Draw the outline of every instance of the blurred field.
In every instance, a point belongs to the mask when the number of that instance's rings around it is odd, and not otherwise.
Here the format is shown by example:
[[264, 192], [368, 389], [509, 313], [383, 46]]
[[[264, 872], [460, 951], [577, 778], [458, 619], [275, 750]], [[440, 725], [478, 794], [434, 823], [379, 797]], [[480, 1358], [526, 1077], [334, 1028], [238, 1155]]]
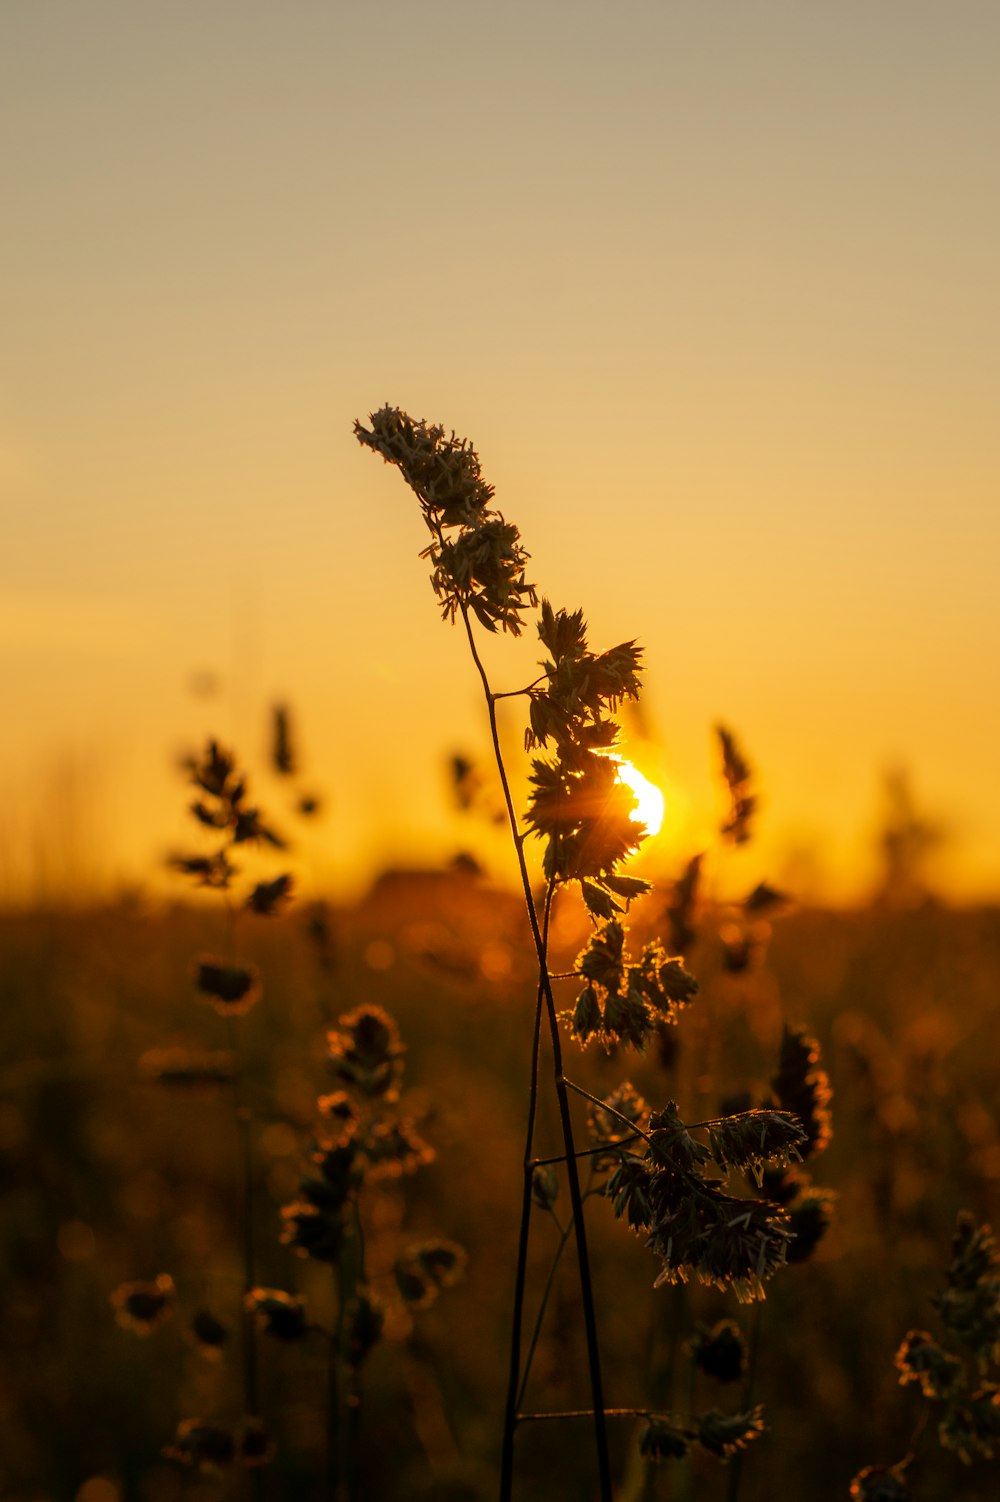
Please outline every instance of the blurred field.
[[[227, 1026], [193, 993], [192, 956], [220, 948], [219, 913], [207, 907], [146, 908], [139, 902], [87, 913], [46, 912], [0, 919], [3, 1052], [0, 1158], [5, 1306], [0, 1328], [0, 1495], [18, 1502], [154, 1502], [241, 1494], [238, 1486], [173, 1470], [158, 1455], [183, 1417], [239, 1414], [233, 1361], [207, 1363], [186, 1336], [186, 1315], [203, 1305], [235, 1320], [240, 1291], [233, 1123], [227, 1088], [170, 1088], [144, 1078], [138, 1061], [162, 1047], [226, 1048]], [[775, 1277], [764, 1309], [757, 1399], [765, 1403], [769, 1434], [745, 1458], [741, 1499], [835, 1502], [860, 1466], [902, 1457], [921, 1402], [897, 1384], [892, 1355], [909, 1327], [939, 1328], [928, 1299], [940, 1282], [959, 1208], [1000, 1220], [1000, 1071], [996, 1049], [1000, 967], [1000, 910], [955, 911], [928, 905], [847, 912], [799, 911], [777, 921], [767, 957], [744, 974], [724, 974], [712, 923], [689, 961], [703, 990], [680, 1024], [674, 1058], [631, 1062], [568, 1048], [569, 1072], [602, 1095], [628, 1075], [656, 1106], [674, 1097], [689, 1120], [714, 1113], [726, 1096], [767, 1094], [783, 1020], [806, 1023], [820, 1041], [834, 1088], [835, 1139], [812, 1173], [839, 1195], [836, 1223], [814, 1258]], [[368, 1498], [480, 1499], [494, 1495], [504, 1382], [533, 982], [519, 903], [466, 875], [385, 876], [358, 910], [334, 913], [325, 965], [295, 908], [281, 920], [247, 919], [241, 940], [264, 974], [265, 999], [242, 1023], [261, 1177], [256, 1230], [262, 1283], [304, 1291], [323, 1317], [326, 1269], [294, 1258], [278, 1239], [280, 1205], [293, 1198], [317, 1093], [324, 1088], [323, 1029], [350, 1006], [374, 1001], [394, 1013], [408, 1047], [405, 1104], [438, 1152], [432, 1167], [376, 1193], [368, 1205], [370, 1266], [388, 1265], [397, 1244], [439, 1232], [468, 1248], [466, 1281], [376, 1349], [365, 1369], [364, 1448]], [[752, 1314], [705, 1290], [651, 1289], [658, 1265], [598, 1200], [589, 1204], [609, 1403], [626, 1406], [662, 1401], [670, 1332], [727, 1315], [747, 1328]], [[264, 1408], [280, 1445], [264, 1486], [268, 1499], [321, 1497], [325, 1365], [322, 1349], [263, 1341]], [[588, 1427], [534, 1425], [519, 1434], [520, 1497], [587, 1499], [592, 1466]], [[587, 1404], [573, 1260], [565, 1258], [528, 1405], [553, 1409]], [[120, 1282], [170, 1272], [178, 1287], [178, 1314], [145, 1340], [117, 1326], [108, 1299]], [[927, 1437], [916, 1497], [981, 1502], [996, 1496], [996, 1473], [985, 1463], [964, 1467]], [[665, 1467], [655, 1497], [710, 1502], [727, 1494], [724, 1468]], [[569, 898], [556, 923], [554, 969], [565, 969], [582, 945], [583, 923]], [[539, 1216], [532, 1239], [536, 1298], [556, 1232]], [[614, 1429], [617, 1468], [625, 1474], [636, 1428], [621, 1420]], [[635, 937], [657, 929], [657, 897], [636, 909]], [[701, 1377], [695, 1399], [703, 1409], [730, 1400]], [[680, 1360], [677, 1400], [687, 1402], [686, 1361]], [[556, 1140], [550, 1111], [542, 1143]]]

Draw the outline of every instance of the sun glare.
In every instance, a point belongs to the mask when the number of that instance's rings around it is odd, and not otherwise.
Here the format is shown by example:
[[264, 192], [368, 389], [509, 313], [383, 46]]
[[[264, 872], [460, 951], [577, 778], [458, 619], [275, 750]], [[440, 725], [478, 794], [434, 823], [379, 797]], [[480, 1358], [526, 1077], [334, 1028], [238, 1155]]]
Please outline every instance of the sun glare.
[[665, 801], [663, 792], [651, 782], [631, 762], [621, 761], [618, 766], [617, 778], [631, 790], [637, 799], [637, 807], [632, 816], [645, 826], [649, 835], [654, 836], [660, 832], [665, 812]]

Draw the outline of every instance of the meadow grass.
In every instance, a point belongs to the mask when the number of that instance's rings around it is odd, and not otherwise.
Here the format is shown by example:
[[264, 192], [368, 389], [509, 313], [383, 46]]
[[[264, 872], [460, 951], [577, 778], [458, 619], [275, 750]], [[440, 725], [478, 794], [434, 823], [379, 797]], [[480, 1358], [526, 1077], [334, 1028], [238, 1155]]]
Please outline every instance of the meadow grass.
[[[823, 1151], [830, 1141], [830, 1088], [817, 1043], [803, 1027], [783, 1024], [778, 1067], [766, 1096], [742, 1089], [715, 1114], [685, 1121], [675, 1100], [651, 1109], [627, 1080], [604, 1098], [573, 1079], [563, 1061], [562, 1029], [584, 1049], [594, 1039], [609, 1053], [644, 1052], [655, 1039], [671, 1054], [671, 1032], [699, 989], [685, 965], [688, 942], [693, 943], [702, 852], [695, 854], [673, 892], [669, 951], [658, 938], [630, 953], [627, 914], [652, 886], [623, 869], [646, 833], [635, 817], [636, 800], [617, 772], [618, 706], [639, 698], [642, 651], [633, 639], [598, 653], [590, 650], [583, 611], [555, 608], [527, 579], [528, 556], [517, 527], [493, 506], [494, 495], [470, 442], [387, 405], [354, 428], [359, 441], [398, 469], [417, 499], [432, 539], [423, 551], [443, 619], [462, 626], [482, 691], [537, 968], [521, 1199], [499, 1490], [501, 1502], [513, 1496], [516, 1432], [525, 1423], [593, 1420], [597, 1490], [603, 1502], [611, 1502], [613, 1487], [607, 1419], [642, 1419], [638, 1450], [648, 1464], [629, 1494], [654, 1495], [653, 1463], [687, 1461], [695, 1449], [732, 1464], [726, 1497], [738, 1502], [745, 1449], [764, 1433], [763, 1408], [753, 1402], [762, 1323], [758, 1307], [744, 1366], [738, 1331], [727, 1326], [729, 1354], [742, 1381], [742, 1405], [695, 1411], [693, 1381], [686, 1409], [677, 1407], [673, 1385], [684, 1311], [674, 1328], [666, 1359], [671, 1378], [654, 1405], [607, 1408], [584, 1201], [598, 1191], [662, 1262], [653, 1288], [697, 1282], [751, 1303], [765, 1300], [767, 1281], [784, 1266], [809, 1259], [829, 1227], [835, 1195], [814, 1185], [797, 1165]], [[576, 1247], [590, 1398], [587, 1408], [527, 1412], [523, 1406], [557, 1264], [571, 1235]], [[973, 1450], [992, 1458], [992, 1425], [1000, 1414], [1000, 1390], [989, 1383], [966, 1399], [951, 1389], [929, 1393], [925, 1375], [924, 1395], [948, 1400], [940, 1441], [968, 1461]], [[540, 674], [521, 689], [494, 690], [478, 648], [477, 632], [520, 634], [531, 613], [544, 651]], [[751, 767], [731, 730], [717, 727], [729, 807], [719, 831], [722, 840], [736, 846], [749, 842], [758, 805]], [[528, 806], [523, 816], [515, 809], [498, 731], [496, 705], [509, 697], [526, 701], [525, 748], [533, 752]], [[768, 913], [784, 904], [784, 896], [762, 880], [741, 904], [740, 921], [723, 941], [725, 969], [738, 974], [750, 968]], [[521, 1356], [531, 1222], [538, 1209], [554, 1216], [560, 1235], [527, 1351]], [[576, 889], [593, 928], [569, 972], [554, 972], [549, 959], [550, 926], [556, 899]], [[543, 1022], [547, 1033], [563, 1152], [541, 1159], [536, 1152]], [[873, 1499], [882, 1484], [907, 1494], [913, 1446], [902, 1464], [858, 1473], [851, 1494]], [[996, 1302], [1000, 1292], [992, 1251], [969, 1298]], [[570, 1099], [588, 1100], [591, 1147], [578, 1149]], [[572, 1008], [558, 1012], [553, 982], [566, 978], [583, 985]], [[534, 891], [525, 854], [530, 835], [542, 842], [540, 894]], [[688, 1347], [692, 1371], [707, 1351], [712, 1370], [715, 1333], [701, 1331]], [[562, 1227], [555, 1215], [560, 1167], [565, 1173], [571, 1219]], [[976, 1350], [982, 1365], [1000, 1356], [1000, 1345], [983, 1335]], [[590, 1163], [586, 1194], [581, 1190], [580, 1159]]]
[[[19, 1499], [72, 1498], [91, 1477], [108, 1476], [126, 1498], [217, 1495], [219, 1489], [166, 1465], [159, 1449], [218, 1379], [175, 1316], [142, 1343], [117, 1326], [108, 1300], [121, 1283], [169, 1269], [179, 1289], [240, 1288], [240, 1215], [228, 1104], [218, 1087], [154, 1084], [135, 1065], [151, 1049], [197, 1045], [211, 1010], [192, 1009], [188, 964], [217, 940], [217, 915], [200, 907], [128, 907], [5, 917], [0, 924], [5, 1057], [2, 1153], [9, 1312], [0, 1332], [5, 1490]], [[770, 1426], [745, 1466], [740, 1495], [750, 1502], [781, 1492], [835, 1502], [865, 1465], [896, 1463], [907, 1452], [924, 1398], [898, 1383], [893, 1357], [911, 1327], [944, 1336], [930, 1297], [939, 1291], [959, 1210], [995, 1216], [1000, 1168], [994, 1029], [1000, 974], [1000, 913], [925, 910], [793, 911], [776, 926], [765, 964], [737, 976], [724, 969], [711, 912], [697, 963], [702, 989], [729, 1041], [710, 1078], [692, 1075], [691, 1102], [706, 1114], [743, 1083], [766, 1091], [782, 1029], [775, 994], [792, 995], [820, 1041], [836, 1089], [837, 1131], [825, 1158], [824, 1181], [838, 1191], [837, 1218], [808, 1268], [771, 1281], [757, 1379]], [[466, 1281], [422, 1316], [420, 1352], [386, 1340], [367, 1362], [362, 1464], [374, 1496], [488, 1498], [495, 1494], [516, 1233], [524, 1058], [516, 1028], [534, 961], [521, 936], [517, 901], [465, 874], [385, 877], [358, 909], [336, 913], [344, 987], [395, 1014], [408, 1051], [416, 1098], [439, 1156], [424, 1172], [396, 1182], [397, 1218], [419, 1241], [443, 1230], [471, 1252]], [[298, 1134], [272, 1122], [261, 1131], [260, 1282], [275, 1287], [291, 1277], [317, 1310], [328, 1310], [325, 1268], [290, 1260], [279, 1240], [281, 1206], [294, 1199], [317, 1096], [329, 1088], [322, 1044], [330, 1009], [317, 990], [313, 943], [294, 907], [253, 934], [253, 956], [268, 984], [264, 1000], [246, 1017], [246, 1084], [272, 1087]], [[589, 1201], [605, 1373], [613, 1393], [641, 1406], [650, 1369], [664, 1370], [674, 1290], [653, 1290], [649, 1253]], [[273, 1496], [324, 1497], [325, 1358], [319, 1343], [267, 1344], [261, 1395], [278, 1451], [266, 1480]], [[574, 1279], [559, 1273], [533, 1368], [554, 1409], [586, 1406]], [[519, 1434], [519, 1489], [524, 1497], [589, 1496], [593, 1447], [540, 1424]], [[996, 1474], [982, 1458], [965, 1466], [937, 1447], [933, 1423], [921, 1446], [918, 1498], [991, 1502]], [[639, 1093], [656, 1099], [704, 1055], [701, 1015], [693, 1008], [671, 1061], [651, 1052], [630, 1072]], [[684, 1338], [741, 1316], [718, 1290], [691, 1291]], [[580, 1062], [580, 1080], [601, 1097], [615, 1088], [621, 1066], [591, 1049]], [[559, 1233], [544, 1214], [528, 1263], [531, 1285], [542, 1289]], [[586, 931], [569, 909], [553, 931], [554, 963], [570, 963]], [[696, 1496], [722, 1499], [729, 1476], [690, 1458]], [[612, 1465], [624, 1477], [635, 1433], [611, 1429]], [[694, 1380], [711, 1407], [719, 1386], [698, 1367]]]
[[[173, 864], [211, 899], [161, 909], [134, 900], [90, 913], [47, 912], [0, 920], [9, 1067], [0, 1124], [10, 1308], [0, 1339], [3, 1495], [29, 1502], [166, 1502], [183, 1497], [521, 1499], [600, 1496], [603, 1502], [761, 1502], [769, 1496], [980, 1502], [994, 1495], [1000, 1278], [985, 1219], [996, 1215], [1000, 1144], [993, 1031], [1000, 974], [999, 915], [884, 906], [846, 915], [798, 910], [764, 878], [735, 903], [712, 896], [713, 850], [698, 852], [654, 888], [624, 869], [641, 836], [631, 795], [613, 775], [619, 704], [639, 693], [641, 656], [634, 642], [592, 651], [583, 614], [537, 601], [518, 532], [496, 511], [472, 446], [386, 408], [358, 436], [403, 470], [430, 524], [432, 580], [446, 619], [462, 626], [481, 685], [520, 895], [492, 886], [471, 870], [384, 876], [353, 912], [297, 900], [285, 838], [255, 804], [234, 754], [211, 740], [186, 763], [201, 842]], [[722, 846], [749, 843], [758, 813], [756, 775], [735, 733], [718, 726]], [[492, 688], [476, 632], [516, 632], [534, 611], [544, 655], [539, 676], [517, 691]], [[533, 778], [526, 811], [516, 810], [497, 733], [496, 703], [523, 699]], [[320, 802], [301, 786], [288, 708], [273, 715], [273, 762], [296, 818], [315, 818]], [[256, 870], [255, 850], [281, 866]]]

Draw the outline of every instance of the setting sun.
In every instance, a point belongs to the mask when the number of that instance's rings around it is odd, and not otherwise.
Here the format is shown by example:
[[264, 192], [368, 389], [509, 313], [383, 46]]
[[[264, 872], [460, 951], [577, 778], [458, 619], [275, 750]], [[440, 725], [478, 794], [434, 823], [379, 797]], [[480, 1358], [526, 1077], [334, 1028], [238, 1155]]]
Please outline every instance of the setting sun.
[[665, 809], [665, 800], [662, 791], [652, 783], [630, 762], [622, 761], [618, 765], [617, 779], [626, 785], [636, 797], [637, 805], [634, 816], [640, 822], [644, 824], [650, 837], [658, 834], [662, 826]]

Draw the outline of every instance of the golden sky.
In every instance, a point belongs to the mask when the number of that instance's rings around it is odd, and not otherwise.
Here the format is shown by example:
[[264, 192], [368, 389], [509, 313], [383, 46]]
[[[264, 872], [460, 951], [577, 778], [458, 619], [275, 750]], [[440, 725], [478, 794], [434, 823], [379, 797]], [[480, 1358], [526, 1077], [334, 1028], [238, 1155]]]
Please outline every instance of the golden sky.
[[[690, 850], [713, 821], [711, 724], [732, 723], [760, 774], [766, 805], [755, 863], [775, 875], [792, 859], [836, 897], [865, 890], [885, 768], [907, 765], [920, 803], [949, 830], [938, 882], [956, 895], [1000, 894], [998, 495], [1000, 9], [993, 0], [747, 0], [560, 1], [382, 0], [378, 3], [12, 0], [0, 9], [3, 238], [0, 289], [0, 651], [5, 727], [0, 752], [0, 893], [49, 879], [138, 879], [184, 831], [173, 754], [210, 730], [237, 740], [251, 762], [262, 757], [266, 705], [280, 695], [297, 708], [309, 770], [331, 805], [312, 857], [317, 877], [357, 885], [385, 859], [435, 860], [466, 837], [448, 813], [444, 761], [450, 750], [487, 751], [478, 688], [458, 634], [440, 624], [421, 562], [422, 520], [402, 481], [355, 444], [351, 422], [387, 401], [472, 437], [504, 513], [519, 524], [541, 591], [588, 614], [595, 648], [635, 635], [647, 648], [647, 705], [659, 739], [643, 765], [668, 785], [667, 863]], [[496, 687], [519, 687], [539, 648], [498, 642]], [[210, 669], [222, 686], [213, 699], [191, 694], [192, 675]]]

